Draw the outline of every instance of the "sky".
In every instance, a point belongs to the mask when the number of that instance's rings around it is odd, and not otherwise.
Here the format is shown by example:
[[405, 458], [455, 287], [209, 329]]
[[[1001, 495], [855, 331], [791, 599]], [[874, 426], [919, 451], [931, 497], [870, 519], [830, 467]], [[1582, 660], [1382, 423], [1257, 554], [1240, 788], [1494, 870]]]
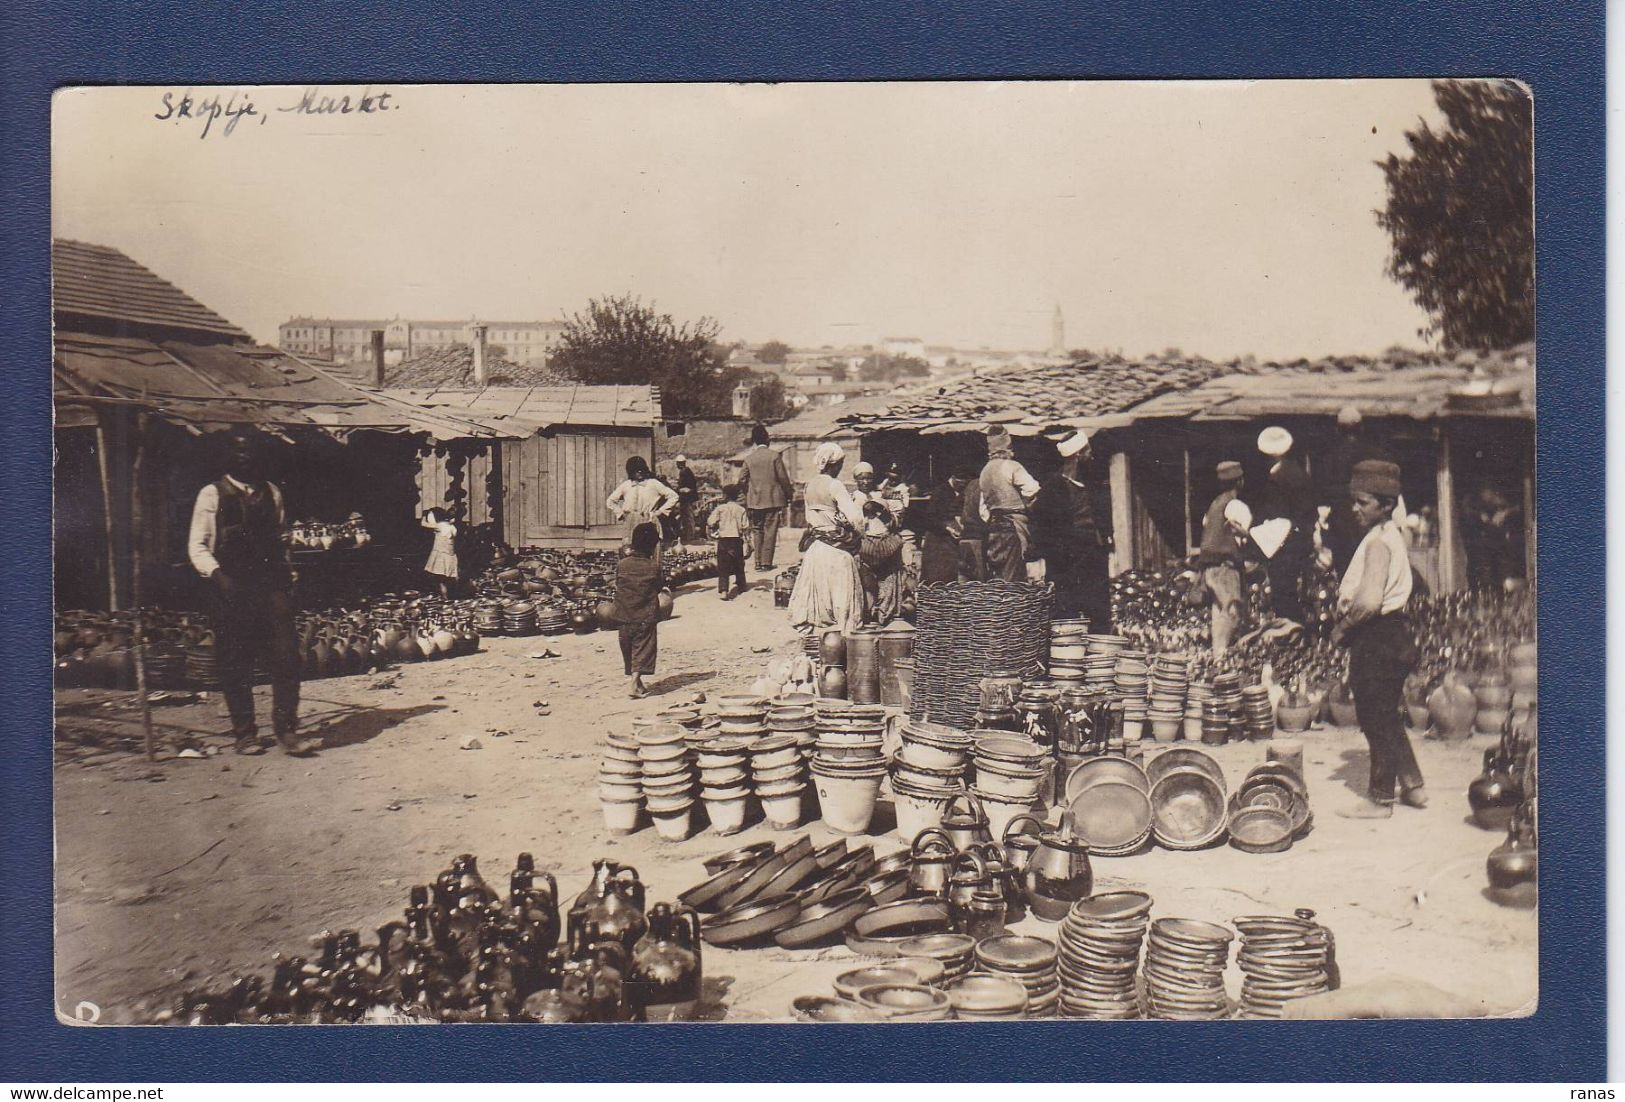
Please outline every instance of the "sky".
[[[1055, 304], [1064, 310], [1067, 347], [1268, 358], [1374, 353], [1396, 344], [1418, 347], [1425, 315], [1383, 271], [1389, 240], [1372, 215], [1385, 203], [1380, 159], [1405, 149], [1404, 130], [1438, 118], [1426, 81], [753, 84], [63, 89], [53, 102], [53, 225], [56, 235], [116, 247], [270, 344], [289, 316], [528, 320], [564, 317], [599, 295], [632, 292], [681, 320], [716, 317], [726, 340], [782, 339], [796, 346], [863, 344], [898, 335], [961, 348], [1046, 348]], [[214, 95], [245, 114], [198, 117]]]

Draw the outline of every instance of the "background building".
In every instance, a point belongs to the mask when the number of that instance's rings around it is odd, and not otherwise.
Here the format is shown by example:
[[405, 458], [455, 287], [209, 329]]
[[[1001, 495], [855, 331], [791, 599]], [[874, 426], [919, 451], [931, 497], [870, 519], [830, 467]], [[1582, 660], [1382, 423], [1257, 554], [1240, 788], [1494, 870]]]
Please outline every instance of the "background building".
[[371, 359], [370, 334], [374, 329], [385, 332], [385, 363], [392, 365], [456, 345], [471, 345], [474, 341], [473, 326], [480, 325], [486, 329], [485, 337], [496, 357], [516, 364], [546, 365], [566, 328], [562, 321], [469, 321], [321, 319], [297, 316], [279, 326], [278, 346], [284, 351], [345, 363]]

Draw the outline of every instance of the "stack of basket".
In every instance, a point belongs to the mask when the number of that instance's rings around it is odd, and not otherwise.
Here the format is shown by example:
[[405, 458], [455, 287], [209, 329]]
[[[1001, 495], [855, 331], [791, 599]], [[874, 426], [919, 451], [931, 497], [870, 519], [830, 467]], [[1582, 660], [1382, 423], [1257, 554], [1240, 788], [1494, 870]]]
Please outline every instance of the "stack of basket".
[[920, 588], [914, 653], [915, 673], [910, 714], [936, 722], [967, 729], [980, 704], [979, 682], [990, 669], [1006, 669], [1024, 673], [1038, 670], [1048, 656], [1050, 641], [1049, 611], [1053, 589], [1048, 583], [955, 582]]

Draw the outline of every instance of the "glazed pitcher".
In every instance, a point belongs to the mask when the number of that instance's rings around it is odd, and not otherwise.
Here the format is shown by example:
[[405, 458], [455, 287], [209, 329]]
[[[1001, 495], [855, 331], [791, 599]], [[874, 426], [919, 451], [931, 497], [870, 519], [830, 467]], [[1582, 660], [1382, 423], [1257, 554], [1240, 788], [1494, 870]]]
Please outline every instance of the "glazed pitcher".
[[[956, 850], [962, 851], [979, 844], [991, 841], [989, 830], [989, 821], [979, 801], [971, 793], [962, 791], [951, 799], [944, 810], [940, 826]], [[963, 803], [965, 810], [958, 810]]]
[[[1028, 860], [1039, 844], [1039, 837], [1045, 830], [1045, 823], [1033, 814], [1021, 814], [1010, 820], [1005, 829], [1001, 842], [1006, 863], [1019, 871], [1024, 871]], [[1025, 828], [1029, 824], [1038, 829], [1036, 833], [1028, 833]]]
[[938, 828], [926, 828], [915, 837], [910, 852], [909, 890], [911, 895], [940, 897], [946, 895], [952, 866], [957, 851], [948, 835]]
[[965, 932], [971, 921], [974, 899], [979, 891], [985, 892], [995, 888], [989, 877], [986, 863], [980, 853], [973, 849], [957, 854], [953, 859], [953, 866], [947, 889], [947, 896], [951, 921], [955, 930]]
[[1027, 902], [1035, 914], [1048, 921], [1058, 921], [1066, 916], [1073, 903], [1089, 895], [1093, 885], [1088, 843], [1067, 830], [1047, 832], [1040, 837], [1038, 848], [1030, 856], [1024, 874]]
[[632, 956], [629, 988], [632, 1000], [648, 1021], [688, 1020], [700, 998], [702, 986], [702, 956], [699, 917], [690, 907], [675, 908], [664, 902], [655, 905], [649, 912], [649, 931], [638, 944]]

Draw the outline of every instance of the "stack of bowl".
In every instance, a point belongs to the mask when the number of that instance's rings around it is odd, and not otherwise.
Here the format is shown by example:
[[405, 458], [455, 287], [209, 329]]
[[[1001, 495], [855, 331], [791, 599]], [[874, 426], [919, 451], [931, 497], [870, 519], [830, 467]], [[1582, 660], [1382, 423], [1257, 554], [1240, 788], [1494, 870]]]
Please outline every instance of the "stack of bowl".
[[538, 629], [538, 613], [533, 603], [526, 601], [508, 604], [503, 611], [503, 628], [506, 635], [527, 636], [536, 634]]
[[640, 747], [636, 739], [628, 735], [612, 734], [605, 739], [605, 752], [599, 775], [599, 793], [606, 831], [613, 836], [628, 835], [637, 829], [644, 804]]
[[1233, 919], [1233, 924], [1243, 937], [1236, 959], [1244, 977], [1238, 1014], [1241, 1018], [1279, 1018], [1285, 1003], [1293, 999], [1323, 993], [1332, 988], [1332, 944], [1330, 932], [1309, 920], [1293, 917], [1251, 916]]
[[770, 735], [756, 740], [749, 745], [753, 788], [762, 805], [767, 820], [774, 829], [785, 830], [794, 828], [802, 820], [801, 795], [806, 786], [806, 767], [795, 738], [789, 735]]
[[1014, 934], [1004, 934], [984, 939], [977, 944], [975, 951], [977, 970], [1016, 981], [1022, 985], [1028, 995], [1025, 1016], [1035, 1018], [1053, 1016], [1062, 996], [1058, 968], [1058, 952], [1055, 944], [1044, 938]]
[[971, 732], [974, 743], [975, 786], [973, 792], [981, 803], [988, 818], [990, 836], [1001, 839], [1008, 824], [1034, 807], [1053, 766], [1049, 749], [1023, 737], [1000, 731]]
[[1293, 840], [1310, 830], [1313, 822], [1307, 789], [1296, 770], [1280, 762], [1265, 762], [1251, 769], [1228, 804], [1231, 845], [1236, 848], [1257, 853], [1278, 852], [1290, 848]]
[[1067, 778], [1063, 791], [1066, 802], [1064, 821], [1069, 822], [1073, 833], [1089, 843], [1091, 857], [1125, 856], [1139, 851], [1151, 837], [1153, 817], [1150, 795], [1151, 783], [1144, 770], [1126, 758], [1105, 756], [1088, 759], [1074, 769]]
[[1224, 983], [1224, 975], [1232, 933], [1228, 928], [1213, 923], [1176, 918], [1162, 918], [1151, 923], [1143, 970], [1146, 983], [1147, 1008], [1150, 1017], [1167, 1020], [1214, 1020], [1229, 1017], [1230, 1007]]
[[964, 789], [964, 776], [972, 743], [971, 737], [959, 729], [921, 720], [909, 720], [900, 727], [901, 746], [891, 761], [891, 786], [897, 818], [897, 834], [910, 844], [921, 831], [939, 825], [948, 801]]
[[692, 827], [693, 790], [696, 776], [682, 727], [668, 723], [655, 723], [635, 736], [641, 765], [643, 793], [650, 813], [662, 838], [669, 841], [680, 841], [688, 837]]
[[698, 745], [696, 758], [701, 786], [701, 794], [710, 823], [717, 833], [729, 836], [744, 828], [751, 789], [748, 765], [750, 740], [725, 736], [708, 739]]
[[1026, 1017], [1029, 1000], [1027, 989], [1020, 981], [1006, 976], [985, 972], [977, 972], [949, 982], [944, 988], [952, 1006], [955, 1018], [961, 1020], [1012, 1020]]
[[1217, 696], [1210, 696], [1205, 700], [1202, 721], [1201, 741], [1206, 745], [1214, 746], [1223, 745], [1230, 740], [1230, 723], [1226, 703]]
[[1186, 742], [1203, 741], [1205, 708], [1212, 695], [1210, 686], [1204, 682], [1189, 682], [1186, 692], [1183, 720], [1183, 737]]
[[810, 759], [817, 741], [815, 709], [811, 701], [790, 703], [780, 700], [771, 704], [766, 714], [766, 723], [769, 733], [789, 735], [795, 738], [804, 758]]
[[1098, 694], [1114, 692], [1115, 680], [1115, 671], [1117, 660], [1115, 653], [1109, 654], [1098, 654], [1092, 653], [1084, 661], [1082, 687], [1087, 691]]
[[475, 625], [478, 632], [482, 635], [500, 635], [505, 633], [505, 623], [502, 607], [494, 602], [481, 602], [477, 608], [475, 618]]
[[1270, 701], [1267, 686], [1259, 685], [1250, 685], [1240, 689], [1242, 727], [1250, 741], [1266, 741], [1273, 735], [1275, 728], [1274, 708]]
[[1220, 711], [1227, 721], [1227, 740], [1238, 740], [1245, 736], [1241, 727], [1241, 694], [1240, 673], [1226, 672], [1214, 676], [1212, 684], [1212, 698], [1219, 706]]
[[1173, 850], [1196, 850], [1215, 842], [1225, 834], [1227, 817], [1225, 784], [1222, 769], [1211, 757], [1194, 748], [1180, 747], [1161, 752], [1147, 763], [1146, 774], [1151, 783], [1150, 794], [1153, 833], [1159, 845]]
[[1059, 957], [1060, 1009], [1063, 1016], [1097, 1019], [1133, 1019], [1141, 1016], [1136, 980], [1141, 944], [1147, 929], [1151, 898], [1140, 891], [1121, 891], [1094, 895], [1075, 903], [1058, 930]]
[[942, 964], [944, 969], [944, 982], [950, 982], [971, 972], [975, 959], [976, 938], [964, 933], [934, 933], [910, 938], [900, 943], [897, 950], [905, 957], [921, 957], [933, 959]]
[[1188, 662], [1185, 658], [1159, 655], [1152, 661], [1150, 691], [1147, 706], [1148, 735], [1157, 742], [1171, 742], [1181, 739], [1185, 712], [1185, 699], [1188, 687]]
[[1087, 621], [1079, 619], [1053, 620], [1050, 626], [1049, 673], [1052, 678], [1064, 685], [1083, 681], [1089, 650]]
[[570, 625], [569, 614], [565, 609], [554, 606], [550, 606], [538, 612], [536, 622], [536, 629], [539, 634], [548, 635], [554, 635], [563, 634], [569, 631]]

